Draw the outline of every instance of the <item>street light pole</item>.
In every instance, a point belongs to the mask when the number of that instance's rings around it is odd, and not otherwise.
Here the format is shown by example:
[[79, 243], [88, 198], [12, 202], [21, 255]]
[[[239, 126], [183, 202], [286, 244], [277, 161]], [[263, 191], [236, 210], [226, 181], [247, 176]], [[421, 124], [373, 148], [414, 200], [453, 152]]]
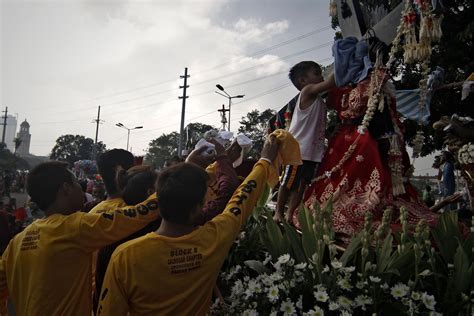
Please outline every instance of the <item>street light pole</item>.
[[144, 128], [142, 127], [144, 126], [137, 126], [133, 128], [128, 128], [124, 125], [121, 123], [117, 123], [116, 126], [119, 127], [123, 128], [127, 130], [127, 144], [126, 148], [127, 152], [129, 148], [129, 144], [130, 132], [131, 130], [140, 129]]
[[224, 93], [222, 93], [218, 91], [214, 91], [218, 94], [228, 99], [228, 110], [229, 114], [228, 127], [229, 132], [230, 130], [231, 112], [231, 105], [232, 101], [231, 100], [235, 98], [242, 98], [246, 96], [244, 95], [238, 95], [232, 96], [227, 93], [223, 87], [219, 84], [216, 85], [216, 86], [219, 90], [223, 92]]

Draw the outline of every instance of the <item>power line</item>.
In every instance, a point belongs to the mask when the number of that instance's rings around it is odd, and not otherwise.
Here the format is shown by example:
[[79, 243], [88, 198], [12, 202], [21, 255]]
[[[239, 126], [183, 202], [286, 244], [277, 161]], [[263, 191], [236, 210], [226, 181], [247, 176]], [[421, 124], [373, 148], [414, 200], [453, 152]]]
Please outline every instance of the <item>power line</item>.
[[[321, 32], [331, 29], [331, 25], [327, 25], [322, 27], [303, 34], [282, 42], [276, 44], [265, 48], [250, 54], [250, 55], [240, 58], [239, 63], [243, 58], [253, 57], [283, 46], [287, 45], [294, 42], [308, 37]], [[139, 90], [142, 90], [156, 86], [162, 85], [167, 83], [174, 82], [175, 78], [167, 80], [139, 87], [126, 90], [119, 92], [97, 97], [90, 99], [92, 101], [99, 99], [107, 98], [113, 96], [125, 94]], [[200, 73], [205, 73], [229, 64], [230, 63], [223, 63], [200, 71], [196, 71]]]
[[[286, 45], [313, 35], [322, 32], [331, 28], [328, 24], [326, 26], [316, 29], [306, 33], [276, 44], [263, 49], [253, 53], [247, 56], [239, 58], [239, 62], [244, 59], [250, 57], [254, 57], [261, 54]], [[171, 79], [147, 85], [110, 94], [89, 99], [86, 103], [92, 102], [99, 99], [108, 98], [129, 93], [132, 92], [149, 88], [161, 85], [175, 81], [175, 79]], [[216, 69], [225, 66], [230, 65], [237, 62], [226, 62], [197, 72], [202, 74]], [[144, 96], [143, 98], [154, 95], [173, 91], [175, 90], [169, 90], [163, 91]], [[118, 101], [120, 102], [105, 103], [104, 102], [102, 106], [128, 102], [126, 101]], [[33, 109], [33, 111], [38, 110], [44, 110], [42, 109]], [[79, 111], [85, 109], [83, 108], [76, 110]], [[130, 100], [135, 100], [139, 98], [134, 98]], [[95, 108], [95, 106], [87, 108]]]

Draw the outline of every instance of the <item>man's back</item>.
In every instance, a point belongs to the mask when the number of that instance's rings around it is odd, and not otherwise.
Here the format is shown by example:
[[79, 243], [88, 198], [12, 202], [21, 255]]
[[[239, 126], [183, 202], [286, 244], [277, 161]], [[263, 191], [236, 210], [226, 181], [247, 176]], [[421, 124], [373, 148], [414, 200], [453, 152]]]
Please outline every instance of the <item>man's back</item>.
[[77, 213], [67, 216], [57, 214], [34, 222], [12, 240], [3, 256], [6, 272], [8, 288], [16, 310], [17, 315], [70, 315], [74, 314], [87, 315], [91, 312], [91, 252], [85, 250], [77, 243], [75, 238], [82, 213]]

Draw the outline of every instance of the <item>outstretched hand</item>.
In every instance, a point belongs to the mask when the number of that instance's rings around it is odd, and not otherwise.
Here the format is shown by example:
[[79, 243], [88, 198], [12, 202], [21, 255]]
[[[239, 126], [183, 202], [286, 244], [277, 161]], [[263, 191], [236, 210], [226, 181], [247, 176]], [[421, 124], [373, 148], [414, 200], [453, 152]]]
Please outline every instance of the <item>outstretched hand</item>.
[[216, 157], [216, 150], [210, 148], [206, 146], [204, 146], [199, 148], [192, 151], [186, 159], [187, 164], [188, 163], [193, 163], [205, 169], [208, 166], [213, 162], [215, 161]]

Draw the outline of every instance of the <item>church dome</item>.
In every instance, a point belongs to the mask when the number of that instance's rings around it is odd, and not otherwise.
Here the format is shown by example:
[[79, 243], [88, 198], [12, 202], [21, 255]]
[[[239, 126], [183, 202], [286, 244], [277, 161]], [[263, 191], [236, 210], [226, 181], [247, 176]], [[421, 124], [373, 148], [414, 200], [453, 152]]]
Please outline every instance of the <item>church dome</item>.
[[24, 120], [26, 121], [22, 122], [20, 126], [23, 127], [28, 127], [29, 129], [30, 126], [26, 119]]

